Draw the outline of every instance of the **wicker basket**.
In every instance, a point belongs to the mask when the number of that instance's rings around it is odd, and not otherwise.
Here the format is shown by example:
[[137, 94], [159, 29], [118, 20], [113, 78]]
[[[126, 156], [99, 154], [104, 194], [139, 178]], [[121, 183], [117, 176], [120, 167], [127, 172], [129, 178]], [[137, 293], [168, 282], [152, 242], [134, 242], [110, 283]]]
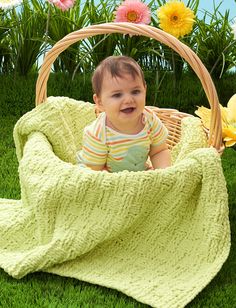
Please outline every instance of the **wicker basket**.
[[[213, 146], [218, 152], [222, 152], [223, 147], [222, 140], [221, 116], [218, 97], [214, 84], [209, 73], [197, 55], [187, 46], [171, 35], [157, 28], [150, 26], [123, 22], [121, 23], [109, 23], [94, 25], [76, 31], [69, 34], [55, 44], [51, 50], [47, 54], [40, 70], [36, 86], [36, 105], [43, 103], [47, 97], [47, 83], [51, 69], [52, 64], [61, 52], [74, 43], [85, 38], [97, 35], [116, 33], [146, 36], [156, 40], [168, 46], [174, 50], [183, 58], [188, 62], [200, 80], [203, 88], [205, 92], [211, 108], [211, 126], [207, 134], [209, 146]], [[186, 116], [191, 116], [187, 114], [179, 112], [178, 110], [153, 107], [153, 109], [167, 127], [169, 131], [168, 145], [171, 149], [179, 140], [181, 135], [181, 119]]]

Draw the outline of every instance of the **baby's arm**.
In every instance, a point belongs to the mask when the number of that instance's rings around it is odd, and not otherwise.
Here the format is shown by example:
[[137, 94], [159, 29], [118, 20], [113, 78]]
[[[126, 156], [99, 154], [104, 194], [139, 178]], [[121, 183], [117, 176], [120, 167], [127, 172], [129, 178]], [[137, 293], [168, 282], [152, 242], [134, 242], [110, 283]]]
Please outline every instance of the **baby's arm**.
[[158, 146], [151, 146], [149, 154], [152, 165], [154, 169], [163, 168], [169, 167], [171, 164], [171, 158], [170, 151], [166, 143], [164, 143]]
[[105, 171], [106, 170], [105, 165], [93, 165], [85, 164], [86, 166], [95, 171]]
[[106, 169], [106, 165], [105, 167], [107, 156], [108, 151], [107, 149], [107, 145], [99, 138], [94, 134], [94, 130], [92, 124], [91, 126], [87, 126], [84, 131], [82, 144], [82, 148], [77, 154], [78, 163], [82, 164], [95, 171], [102, 171]]

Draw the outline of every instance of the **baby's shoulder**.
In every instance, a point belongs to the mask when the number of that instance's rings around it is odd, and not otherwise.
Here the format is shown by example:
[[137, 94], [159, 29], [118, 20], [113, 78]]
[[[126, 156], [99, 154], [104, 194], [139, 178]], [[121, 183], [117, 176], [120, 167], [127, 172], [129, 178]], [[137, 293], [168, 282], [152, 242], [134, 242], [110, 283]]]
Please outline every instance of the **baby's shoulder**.
[[84, 132], [85, 136], [88, 136], [95, 139], [100, 142], [105, 143], [105, 116], [102, 112], [94, 121], [85, 127]]
[[149, 107], [147, 107], [145, 106], [143, 114], [144, 116], [145, 121], [151, 124], [151, 125], [156, 122], [159, 122], [160, 121], [158, 117], [153, 110]]

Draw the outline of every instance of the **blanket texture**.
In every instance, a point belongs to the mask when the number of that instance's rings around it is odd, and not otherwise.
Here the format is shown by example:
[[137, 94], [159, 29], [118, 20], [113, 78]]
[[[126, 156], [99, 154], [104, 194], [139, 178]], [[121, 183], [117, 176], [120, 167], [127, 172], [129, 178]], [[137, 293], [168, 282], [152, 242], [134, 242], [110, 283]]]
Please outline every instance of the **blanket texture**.
[[125, 171], [118, 173], [96, 172], [76, 165], [76, 153], [81, 145], [83, 127], [94, 119], [94, 110], [91, 104], [60, 97], [52, 98], [23, 116], [15, 126], [14, 135], [18, 160], [21, 191], [21, 200], [0, 199], [0, 266], [13, 277], [20, 278], [31, 272], [44, 271], [74, 278], [116, 289], [148, 305], [160, 308], [183, 307], [195, 297], [215, 276], [228, 256], [230, 245], [230, 235], [228, 215], [226, 183], [222, 171], [220, 157], [213, 148], [207, 148], [205, 134], [202, 129], [199, 119], [192, 117], [183, 120], [182, 129], [182, 139], [172, 152], [173, 166], [163, 170], [136, 172]]

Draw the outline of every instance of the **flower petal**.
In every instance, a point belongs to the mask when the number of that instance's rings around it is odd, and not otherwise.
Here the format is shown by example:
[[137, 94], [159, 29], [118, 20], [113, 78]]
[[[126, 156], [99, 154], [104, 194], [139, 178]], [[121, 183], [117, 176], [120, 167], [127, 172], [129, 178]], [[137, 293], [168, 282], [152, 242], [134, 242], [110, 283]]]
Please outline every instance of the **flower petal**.
[[74, 6], [74, 4], [75, 0], [46, 0], [51, 3], [63, 11], [64, 11], [68, 10]]
[[199, 116], [201, 119], [204, 126], [209, 129], [210, 128], [210, 124], [211, 110], [205, 107], [201, 106], [202, 107], [198, 107], [198, 108], [195, 112], [195, 114]]
[[236, 140], [234, 141], [226, 141], [225, 144], [226, 147], [230, 147], [235, 145], [236, 144]]
[[227, 126], [228, 122], [228, 111], [226, 107], [223, 107], [220, 103], [221, 115], [222, 121], [222, 125], [223, 127]]
[[230, 99], [228, 102], [227, 107], [228, 110], [227, 117], [229, 123], [236, 123], [236, 94], [234, 94]]
[[[201, 106], [202, 107], [198, 107], [198, 108], [195, 112], [195, 114], [199, 116], [201, 119], [204, 126], [209, 129], [210, 127], [211, 109], [209, 109], [205, 107]], [[222, 122], [222, 128], [227, 127], [227, 122], [228, 124], [227, 117], [227, 108], [223, 107], [220, 103], [221, 114]]]
[[171, 1], [167, 3], [166, 3], [157, 10], [157, 15], [159, 19], [160, 23], [160, 28], [178, 38], [183, 36], [191, 32], [193, 28], [193, 25], [195, 17], [194, 13], [190, 8], [186, 7], [184, 3], [180, 1]]
[[130, 22], [138, 24], [149, 24], [151, 20], [151, 13], [149, 7], [144, 3], [139, 0], [126, 0], [121, 3], [121, 4], [114, 13], [115, 13], [115, 22]]
[[17, 6], [18, 5], [22, 3], [22, 0], [1, 0], [0, 3], [0, 10], [3, 9], [3, 10], [7, 10]]
[[228, 137], [232, 139], [236, 140], [236, 127], [231, 126], [227, 126], [229, 127], [223, 128], [222, 132], [223, 134], [223, 138], [227, 138]]

